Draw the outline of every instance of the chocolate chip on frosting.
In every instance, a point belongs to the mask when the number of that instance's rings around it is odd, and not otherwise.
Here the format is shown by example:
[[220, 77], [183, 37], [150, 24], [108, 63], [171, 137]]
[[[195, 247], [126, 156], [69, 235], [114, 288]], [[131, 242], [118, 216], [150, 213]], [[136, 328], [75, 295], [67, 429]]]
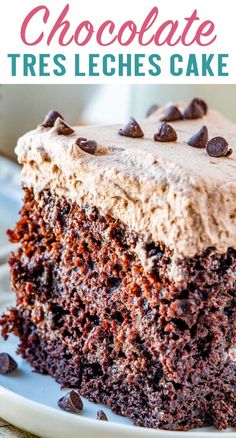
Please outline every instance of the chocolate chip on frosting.
[[54, 127], [59, 135], [63, 135], [68, 136], [74, 133], [74, 131], [64, 120], [59, 117], [58, 117], [55, 122]]
[[202, 126], [202, 128], [189, 139], [188, 144], [189, 145], [198, 148], [205, 148], [207, 144], [208, 140], [208, 130], [206, 126]]
[[1, 353], [0, 356], [0, 374], [4, 375], [7, 374], [8, 374], [16, 370], [17, 368], [17, 364], [15, 360], [7, 353]]
[[108, 421], [108, 419], [104, 411], [102, 410], [98, 410], [97, 415], [97, 419], [100, 420], [104, 421]]
[[154, 135], [154, 141], [163, 142], [173, 142], [177, 140], [177, 134], [174, 128], [170, 125], [164, 122], [160, 125], [158, 132]]
[[127, 137], [136, 138], [140, 138], [144, 136], [144, 134], [140, 126], [136, 120], [132, 117], [125, 127], [120, 129], [118, 132], [119, 135]]
[[222, 137], [215, 137], [210, 140], [207, 145], [206, 150], [209, 156], [214, 157], [224, 157], [229, 155], [233, 152], [229, 152], [233, 149], [229, 149], [229, 146], [227, 140]]
[[207, 112], [207, 104], [202, 100], [198, 98], [194, 98], [190, 103], [183, 113], [183, 117], [186, 119], [195, 119], [202, 118]]
[[208, 107], [207, 103], [203, 100], [199, 98], [195, 98], [192, 100], [196, 102], [194, 103], [197, 103], [202, 109], [204, 113], [204, 115], [206, 115], [208, 111]]
[[179, 109], [175, 106], [174, 107], [173, 105], [168, 108], [167, 109], [164, 115], [160, 120], [161, 121], [167, 121], [165, 122], [173, 121], [182, 120], [183, 118], [182, 114]]
[[54, 126], [55, 122], [56, 121], [58, 117], [63, 120], [64, 120], [63, 116], [59, 113], [57, 111], [51, 110], [46, 116], [43, 122], [40, 126], [44, 127], [45, 128], [52, 128]]
[[62, 409], [68, 412], [75, 413], [80, 413], [83, 409], [83, 403], [81, 398], [78, 392], [72, 390], [68, 393], [58, 401], [58, 406]]
[[153, 104], [153, 106], [152, 104], [146, 113], [146, 118], [147, 118], [157, 111], [160, 107], [159, 105], [155, 104]]
[[87, 140], [86, 138], [80, 137], [76, 139], [76, 145], [83, 151], [92, 155], [96, 155], [95, 154], [97, 150], [97, 145], [96, 141], [92, 140]]

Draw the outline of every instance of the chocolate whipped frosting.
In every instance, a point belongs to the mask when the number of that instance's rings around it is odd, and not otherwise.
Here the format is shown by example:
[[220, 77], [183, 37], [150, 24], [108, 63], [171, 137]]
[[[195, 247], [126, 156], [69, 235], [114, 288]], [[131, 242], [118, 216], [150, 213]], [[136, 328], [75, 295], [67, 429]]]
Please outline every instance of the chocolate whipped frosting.
[[[49, 189], [60, 196], [64, 196], [81, 204], [93, 205], [125, 223], [129, 229], [141, 234], [148, 241], [161, 241], [172, 249], [175, 258], [191, 257], [201, 252], [208, 247], [214, 247], [216, 252], [224, 252], [230, 247], [236, 248], [236, 126], [215, 111], [210, 111], [202, 119], [169, 122], [177, 132], [178, 140], [172, 143], [159, 143], [153, 141], [153, 135], [157, 132], [159, 121], [166, 111], [165, 106], [140, 123], [145, 138], [130, 138], [118, 136], [118, 131], [121, 125], [104, 126], [74, 127], [75, 133], [69, 136], [58, 135], [55, 128], [47, 129], [40, 127], [19, 139], [16, 149], [19, 162], [23, 164], [22, 179], [24, 185], [32, 187], [36, 195], [43, 189]], [[233, 150], [233, 154], [226, 158], [213, 158], [207, 155], [205, 150], [192, 147], [187, 144], [190, 137], [204, 125], [208, 127], [209, 137], [224, 136]], [[98, 142], [97, 154], [93, 156], [83, 151], [74, 143], [79, 136]], [[178, 107], [182, 109], [183, 105], [179, 103]]]

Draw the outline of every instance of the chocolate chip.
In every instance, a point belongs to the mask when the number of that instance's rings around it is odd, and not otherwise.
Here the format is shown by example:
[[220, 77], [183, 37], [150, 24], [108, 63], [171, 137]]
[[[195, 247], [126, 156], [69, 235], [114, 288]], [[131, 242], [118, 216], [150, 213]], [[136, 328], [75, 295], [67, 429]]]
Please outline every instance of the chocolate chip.
[[76, 413], [80, 413], [83, 409], [83, 404], [82, 400], [80, 396], [77, 391], [72, 390], [63, 397], [58, 401], [58, 406], [62, 409], [68, 412]]
[[134, 138], [140, 138], [144, 136], [144, 134], [140, 126], [134, 118], [130, 118], [130, 120], [127, 125], [123, 128], [121, 128], [118, 132], [119, 135]]
[[108, 419], [104, 411], [102, 410], [98, 410], [97, 415], [97, 419], [100, 420], [104, 421], [108, 421]]
[[55, 122], [58, 117], [64, 120], [63, 116], [59, 113], [58, 112], [53, 110], [54, 111], [50, 111], [46, 116], [41, 126], [45, 128], [50, 128], [54, 126]]
[[95, 154], [97, 149], [97, 145], [96, 141], [92, 140], [87, 140], [86, 138], [80, 137], [78, 139], [77, 137], [76, 143], [80, 148], [82, 150], [85, 152], [90, 154], [93, 155]]
[[173, 142], [177, 140], [177, 135], [175, 129], [170, 125], [164, 122], [160, 125], [158, 132], [154, 135], [154, 141], [165, 142]]
[[59, 117], [58, 117], [55, 122], [54, 127], [59, 135], [63, 135], [68, 136], [74, 133], [74, 131], [64, 120]]
[[153, 106], [152, 104], [146, 113], [146, 118], [150, 116], [160, 108], [160, 106], [156, 104], [153, 104]]
[[204, 115], [206, 115], [208, 111], [208, 106], [205, 101], [199, 98], [194, 98], [193, 101], [199, 105], [202, 109], [204, 113]]
[[207, 110], [205, 106], [203, 105], [207, 105], [204, 102], [199, 99], [195, 98], [196, 99], [193, 99], [185, 110], [183, 114], [183, 117], [186, 119], [196, 119], [201, 118], [205, 115]]
[[229, 146], [227, 141], [222, 137], [215, 137], [210, 140], [207, 145], [206, 150], [209, 156], [210, 155], [212, 157], [221, 157], [226, 156], [229, 150], [230, 150], [228, 146]]
[[15, 360], [7, 353], [1, 353], [0, 356], [0, 374], [4, 375], [12, 372], [17, 369], [17, 364]]
[[164, 121], [168, 122], [169, 121], [173, 121], [182, 120], [183, 118], [182, 114], [179, 109], [175, 106], [170, 106], [166, 111], [164, 115], [160, 120], [160, 121]]
[[189, 139], [188, 144], [189, 145], [198, 148], [205, 148], [208, 142], [208, 130], [206, 126], [202, 126], [202, 128]]

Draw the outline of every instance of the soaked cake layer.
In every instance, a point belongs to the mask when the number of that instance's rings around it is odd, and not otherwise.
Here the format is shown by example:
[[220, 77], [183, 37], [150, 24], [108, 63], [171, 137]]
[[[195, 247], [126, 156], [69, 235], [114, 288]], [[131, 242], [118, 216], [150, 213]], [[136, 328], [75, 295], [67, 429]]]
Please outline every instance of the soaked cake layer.
[[[124, 224], [108, 215], [102, 215], [96, 207], [83, 206], [45, 190], [35, 197], [32, 190], [26, 189], [25, 201], [15, 230], [9, 233], [12, 242], [20, 242], [20, 248], [10, 259], [12, 284], [17, 296], [17, 305], [2, 317], [2, 332], [6, 336], [13, 331], [20, 339], [19, 351], [37, 371], [50, 374], [63, 385], [77, 387], [83, 395], [91, 400], [107, 404], [113, 411], [132, 418], [135, 424], [144, 426], [180, 430], [210, 425], [221, 429], [235, 425], [235, 412], [236, 366], [231, 353], [235, 343], [236, 250], [229, 248], [225, 254], [218, 254], [211, 248], [192, 258], [180, 259], [178, 268], [185, 274], [182, 279], [175, 282], [170, 274], [173, 252], [161, 242], [145, 242], [144, 237], [128, 230]], [[135, 249], [141, 243], [147, 259], [151, 260], [152, 268], [147, 274]]]

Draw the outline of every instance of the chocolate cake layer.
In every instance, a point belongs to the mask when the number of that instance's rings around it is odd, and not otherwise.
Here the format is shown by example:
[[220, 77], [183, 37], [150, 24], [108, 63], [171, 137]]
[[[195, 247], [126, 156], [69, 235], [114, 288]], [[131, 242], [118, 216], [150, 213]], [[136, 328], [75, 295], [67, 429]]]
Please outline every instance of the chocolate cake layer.
[[[19, 351], [40, 373], [49, 373], [65, 386], [73, 386], [79, 388], [81, 394], [94, 401], [105, 403], [115, 412], [132, 418], [136, 425], [177, 430], [213, 425], [220, 429], [236, 425], [236, 363], [233, 349], [236, 343], [236, 310], [235, 306], [236, 286], [236, 249], [230, 248], [224, 254], [217, 254], [212, 247], [193, 257], [179, 259], [177, 266], [182, 274], [178, 281], [170, 275], [173, 251], [160, 242], [146, 242], [142, 236], [130, 231], [121, 221], [100, 213], [97, 208], [86, 205], [80, 206], [76, 203], [45, 190], [35, 196], [32, 190], [26, 189], [25, 201], [15, 230], [9, 233], [12, 242], [21, 242], [20, 248], [10, 259], [13, 286], [17, 296], [17, 306], [2, 318], [2, 328], [5, 338], [11, 332], [20, 337]], [[152, 267], [147, 273], [136, 250], [141, 245]]]

